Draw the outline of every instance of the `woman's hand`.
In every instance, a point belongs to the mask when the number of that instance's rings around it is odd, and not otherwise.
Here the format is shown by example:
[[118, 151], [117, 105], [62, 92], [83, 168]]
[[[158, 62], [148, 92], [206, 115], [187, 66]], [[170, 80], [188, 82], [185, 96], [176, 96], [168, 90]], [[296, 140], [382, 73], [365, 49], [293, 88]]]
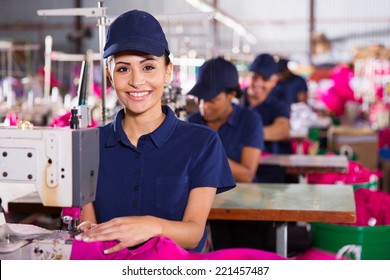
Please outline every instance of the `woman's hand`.
[[[96, 225], [90, 227], [86, 226], [84, 232], [76, 237], [77, 240], [84, 240], [85, 242], [104, 241], [111, 241], [115, 240], [120, 243], [104, 251], [105, 254], [113, 253], [125, 248], [134, 246], [142, 243], [153, 237], [162, 235], [171, 239], [184, 249], [191, 249], [196, 247], [204, 234], [204, 230], [208, 215], [212, 205], [216, 192], [216, 188], [212, 187], [201, 187], [191, 189], [185, 212], [181, 221], [174, 221], [151, 216], [134, 216], [115, 218], [107, 222]], [[83, 207], [82, 216], [82, 221], [96, 221], [92, 204]]]
[[144, 242], [155, 236], [160, 235], [162, 231], [162, 226], [157, 219], [151, 216], [132, 216], [130, 217], [124, 217], [116, 218], [104, 223], [93, 226], [80, 235], [76, 236], [76, 240], [82, 240], [86, 242], [105, 241], [118, 240], [118, 244], [104, 251], [105, 254], [117, 252], [125, 248], [134, 246]]

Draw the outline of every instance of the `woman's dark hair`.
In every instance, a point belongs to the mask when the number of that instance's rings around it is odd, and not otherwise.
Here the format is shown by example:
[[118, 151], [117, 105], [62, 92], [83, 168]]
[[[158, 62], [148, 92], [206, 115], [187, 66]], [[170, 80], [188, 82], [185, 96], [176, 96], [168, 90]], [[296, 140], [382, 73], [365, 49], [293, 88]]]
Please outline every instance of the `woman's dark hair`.
[[165, 61], [165, 65], [168, 66], [171, 61], [168, 53], [165, 51], [164, 53]]
[[235, 93], [235, 97], [238, 98], [240, 98], [242, 95], [242, 91], [240, 87], [241, 86], [236, 86], [238, 87], [229, 87], [224, 89], [224, 92], [227, 94], [231, 94]]

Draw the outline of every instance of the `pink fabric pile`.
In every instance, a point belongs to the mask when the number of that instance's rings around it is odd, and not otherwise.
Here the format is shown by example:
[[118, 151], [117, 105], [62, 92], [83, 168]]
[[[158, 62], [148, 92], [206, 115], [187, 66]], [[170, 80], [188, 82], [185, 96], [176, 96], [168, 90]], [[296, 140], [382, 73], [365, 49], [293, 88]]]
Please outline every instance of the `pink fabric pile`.
[[72, 245], [71, 260], [285, 260], [287, 259], [275, 253], [271, 252], [254, 249], [239, 248], [225, 249], [204, 253], [197, 253], [188, 251], [182, 248], [173, 241], [167, 237], [159, 236], [151, 239], [136, 249], [123, 249], [118, 252], [110, 254], [104, 254], [103, 251], [115, 245], [116, 241], [96, 242], [92, 242], [88, 243], [81, 241], [74, 240]]
[[364, 188], [358, 188], [354, 193], [355, 197], [356, 209], [356, 224], [348, 224], [346, 225], [365, 226], [369, 226], [390, 225], [390, 194], [382, 191], [374, 191]]
[[336, 173], [314, 174], [307, 174], [308, 183], [313, 184], [334, 184], [338, 183], [349, 184], [360, 184], [370, 182], [370, 178], [372, 174], [379, 175], [378, 173], [372, 172], [361, 164], [357, 162], [353, 161], [348, 161], [348, 172], [344, 174], [345, 173]]

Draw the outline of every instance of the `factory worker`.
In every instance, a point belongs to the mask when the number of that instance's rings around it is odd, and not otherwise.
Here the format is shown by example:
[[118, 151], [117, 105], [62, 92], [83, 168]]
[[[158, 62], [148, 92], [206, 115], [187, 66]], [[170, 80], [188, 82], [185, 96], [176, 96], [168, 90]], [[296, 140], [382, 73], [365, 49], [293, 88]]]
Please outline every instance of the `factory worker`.
[[[199, 112], [190, 115], [188, 121], [204, 125], [212, 128], [218, 132], [226, 151], [231, 169], [234, 177], [237, 182], [257, 182], [256, 173], [264, 143], [263, 129], [261, 116], [252, 110], [246, 108], [242, 108], [232, 101], [236, 98], [240, 98], [241, 92], [238, 72], [235, 66], [230, 62], [222, 58], [215, 58], [207, 61], [200, 67], [195, 85], [187, 94], [196, 96], [198, 100]], [[221, 220], [211, 220], [210, 224], [212, 244], [214, 250], [236, 247], [240, 247], [242, 239], [245, 235], [246, 230], [254, 231], [259, 224], [245, 221]]]
[[[287, 102], [281, 99], [284, 93], [284, 88], [278, 82], [277, 64], [274, 59], [270, 54], [265, 53], [257, 56], [249, 66], [249, 70], [252, 76], [248, 88], [243, 90], [243, 96], [240, 101], [242, 105], [251, 109], [261, 115], [263, 122], [265, 147], [263, 152], [273, 154], [292, 154], [291, 144], [289, 140], [290, 136], [289, 134], [290, 128], [289, 122], [290, 112]], [[259, 182], [278, 183], [283, 183], [285, 180], [285, 172], [284, 168], [278, 166], [260, 165], [257, 174]]]
[[206, 61], [200, 68], [195, 86], [187, 94], [197, 97], [198, 101], [199, 111], [189, 116], [189, 122], [205, 125], [217, 131], [221, 139], [228, 157], [230, 166], [234, 177], [237, 182], [256, 182], [256, 172], [263, 147], [263, 129], [261, 116], [253, 111], [239, 106], [233, 103], [234, 98], [240, 98], [241, 94], [238, 71], [232, 63], [220, 57]]
[[205, 126], [201, 126], [178, 120], [170, 108], [162, 105], [163, 87], [169, 83], [172, 72], [172, 64], [169, 57], [170, 53], [165, 35], [158, 21], [149, 13], [137, 10], [133, 10], [120, 15], [109, 27], [103, 57], [107, 59], [107, 74], [124, 108], [118, 112], [112, 122], [100, 128], [100, 162], [96, 200], [82, 208], [82, 222], [97, 224], [76, 237], [87, 242], [117, 240], [118, 244], [104, 251], [107, 254], [142, 244], [153, 237], [162, 235], [170, 238], [183, 248], [200, 252], [206, 240], [205, 224], [216, 193], [227, 191], [236, 185], [221, 141], [215, 131]]

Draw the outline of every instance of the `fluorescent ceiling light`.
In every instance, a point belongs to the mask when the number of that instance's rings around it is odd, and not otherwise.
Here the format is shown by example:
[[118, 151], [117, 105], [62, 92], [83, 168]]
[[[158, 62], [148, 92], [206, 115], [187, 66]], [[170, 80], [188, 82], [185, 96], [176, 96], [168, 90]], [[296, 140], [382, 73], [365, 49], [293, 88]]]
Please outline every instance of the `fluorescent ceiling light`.
[[236, 32], [241, 36], [245, 38], [248, 42], [252, 44], [256, 44], [257, 42], [257, 38], [247, 30], [244, 26], [239, 23], [234, 19], [228, 15], [227, 15], [209, 4], [201, 0], [186, 0], [189, 4], [203, 12], [211, 13], [214, 12], [214, 17], [215, 19]]
[[213, 12], [215, 11], [214, 7], [200, 0], [185, 0], [194, 7], [198, 9], [203, 12]]

